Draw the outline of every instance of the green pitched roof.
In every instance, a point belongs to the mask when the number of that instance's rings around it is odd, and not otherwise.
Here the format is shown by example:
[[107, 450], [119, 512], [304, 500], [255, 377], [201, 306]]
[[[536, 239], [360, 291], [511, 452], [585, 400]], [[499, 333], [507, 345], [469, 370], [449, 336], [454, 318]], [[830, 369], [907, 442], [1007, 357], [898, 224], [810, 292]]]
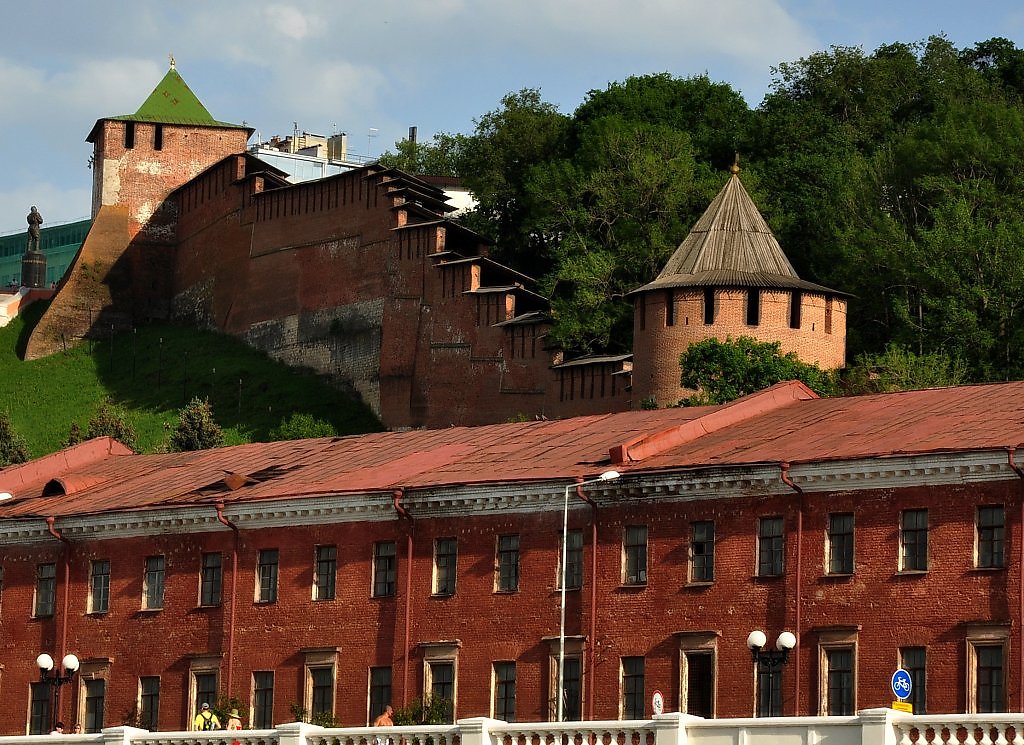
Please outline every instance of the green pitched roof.
[[[135, 121], [151, 123], [174, 124], [231, 128], [238, 129], [252, 129], [245, 126], [215, 120], [209, 112], [187, 85], [175, 68], [171, 67], [162, 80], [134, 114], [107, 117], [105, 119]], [[92, 141], [92, 132], [87, 140]]]

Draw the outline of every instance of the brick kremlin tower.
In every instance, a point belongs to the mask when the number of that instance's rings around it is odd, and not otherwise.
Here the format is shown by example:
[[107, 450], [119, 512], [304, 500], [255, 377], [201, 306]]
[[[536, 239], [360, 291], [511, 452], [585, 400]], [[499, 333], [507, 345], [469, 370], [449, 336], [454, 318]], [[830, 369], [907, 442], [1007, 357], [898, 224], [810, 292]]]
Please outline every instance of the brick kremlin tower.
[[654, 281], [634, 291], [633, 406], [646, 402], [664, 406], [673, 404], [689, 393], [680, 386], [680, 354], [692, 344], [706, 339], [748, 336], [764, 342], [780, 341], [782, 353], [793, 352], [802, 360], [831, 370], [845, 365], [846, 294], [800, 278], [739, 179], [739, 165], [733, 165], [730, 178]]

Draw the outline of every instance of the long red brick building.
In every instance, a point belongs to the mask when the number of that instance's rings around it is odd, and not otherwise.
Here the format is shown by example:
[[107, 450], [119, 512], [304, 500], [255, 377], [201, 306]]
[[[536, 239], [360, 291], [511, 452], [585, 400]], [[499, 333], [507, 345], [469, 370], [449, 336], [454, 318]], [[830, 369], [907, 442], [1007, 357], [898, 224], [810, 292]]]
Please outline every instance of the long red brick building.
[[[819, 399], [799, 383], [785, 383], [724, 406], [613, 413], [576, 418], [247, 445], [190, 453], [140, 455], [102, 438], [0, 472], [0, 735], [45, 732], [52, 716], [90, 731], [127, 722], [156, 730], [186, 729], [201, 704], [227, 695], [239, 699], [247, 726], [266, 727], [305, 715], [343, 725], [366, 725], [388, 701], [399, 707], [425, 696], [449, 701], [449, 718], [485, 716], [518, 721], [554, 719], [558, 700], [558, 660], [564, 658], [562, 696], [566, 718], [646, 718], [653, 690], [663, 692], [667, 710], [710, 716], [845, 714], [891, 703], [890, 675], [902, 666], [915, 681], [911, 701], [918, 712], [993, 712], [1024, 708], [1024, 382], [846, 398]], [[758, 672], [745, 641], [752, 630], [765, 631], [769, 648], [783, 631], [795, 634], [796, 646], [784, 665]], [[82, 661], [55, 711], [35, 660], [44, 651], [58, 661], [71, 652]], [[560, 626], [564, 576], [565, 626]]]
[[844, 366], [846, 295], [799, 278], [733, 170], [721, 192], [657, 278], [634, 291], [634, 353], [569, 359], [547, 341], [552, 321], [548, 299], [536, 293], [532, 279], [487, 258], [488, 240], [450, 220], [444, 191], [414, 176], [374, 164], [318, 180], [292, 184], [282, 171], [245, 152], [252, 129], [215, 120], [173, 67], [136, 113], [98, 120], [87, 138], [93, 145], [93, 227], [28, 345], [29, 359], [50, 354], [74, 339], [106, 334], [154, 319], [174, 319], [233, 334], [291, 364], [313, 368], [358, 394], [390, 428], [484, 424], [520, 418], [573, 416], [675, 404], [686, 392], [680, 386], [679, 354], [695, 340], [745, 335], [782, 343], [782, 349], [830, 369]]

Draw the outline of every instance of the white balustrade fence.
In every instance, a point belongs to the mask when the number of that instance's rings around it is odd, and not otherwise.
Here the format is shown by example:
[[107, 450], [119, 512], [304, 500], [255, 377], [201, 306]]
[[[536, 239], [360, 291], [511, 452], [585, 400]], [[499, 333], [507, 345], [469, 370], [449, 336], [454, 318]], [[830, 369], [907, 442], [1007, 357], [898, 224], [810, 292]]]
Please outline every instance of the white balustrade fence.
[[912, 715], [888, 709], [868, 709], [846, 717], [795, 717], [724, 719], [704, 719], [676, 713], [660, 715], [651, 720], [509, 723], [486, 718], [463, 719], [452, 725], [338, 728], [324, 728], [304, 723], [280, 724], [276, 729], [200, 732], [154, 732], [128, 727], [108, 728], [97, 734], [0, 737], [1, 745], [1024, 745], [1024, 714]]

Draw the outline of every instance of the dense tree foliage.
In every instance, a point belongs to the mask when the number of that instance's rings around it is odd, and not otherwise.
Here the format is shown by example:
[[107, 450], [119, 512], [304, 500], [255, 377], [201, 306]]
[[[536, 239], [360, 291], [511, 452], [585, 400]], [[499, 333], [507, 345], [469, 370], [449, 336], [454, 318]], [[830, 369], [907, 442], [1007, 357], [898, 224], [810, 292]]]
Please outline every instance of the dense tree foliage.
[[0, 412], [0, 469], [15, 464], [27, 462], [28, 458], [28, 449], [25, 440], [14, 429], [6, 412]]
[[802, 277], [852, 294], [848, 316], [848, 358], [885, 355], [892, 344], [922, 360], [956, 360], [971, 382], [1024, 377], [1024, 110], [1024, 52], [1006, 39], [994, 38], [960, 50], [942, 36], [920, 42], [887, 44], [871, 52], [854, 47], [834, 47], [775, 67], [772, 88], [759, 107], [751, 111], [734, 89], [705, 77], [679, 78], [666, 74], [632, 77], [589, 94], [571, 117], [560, 113], [531, 88], [507, 95], [498, 109], [482, 116], [470, 135], [434, 138], [448, 172], [460, 174], [481, 203], [465, 224], [496, 240], [495, 257], [541, 280], [540, 289], [551, 298], [556, 324], [551, 338], [571, 351], [630, 348], [630, 308], [622, 296], [652, 279], [724, 181], [735, 151], [742, 154], [743, 180]]
[[220, 447], [225, 443], [222, 429], [214, 418], [212, 407], [208, 399], [193, 398], [179, 413], [179, 422], [171, 434], [168, 444], [168, 449], [173, 452], [194, 451]]
[[679, 403], [685, 406], [722, 404], [787, 380], [800, 380], [817, 394], [824, 396], [835, 395], [838, 390], [837, 375], [831, 371], [825, 371], [817, 366], [801, 362], [793, 352], [782, 354], [780, 342], [760, 342], [750, 337], [723, 340], [707, 339], [692, 345], [680, 356], [682, 386], [697, 392]]
[[137, 435], [124, 410], [109, 399], [105, 399], [101, 404], [97, 411], [88, 423], [85, 439], [91, 439], [104, 436], [112, 437], [131, 449], [135, 450], [137, 446]]

